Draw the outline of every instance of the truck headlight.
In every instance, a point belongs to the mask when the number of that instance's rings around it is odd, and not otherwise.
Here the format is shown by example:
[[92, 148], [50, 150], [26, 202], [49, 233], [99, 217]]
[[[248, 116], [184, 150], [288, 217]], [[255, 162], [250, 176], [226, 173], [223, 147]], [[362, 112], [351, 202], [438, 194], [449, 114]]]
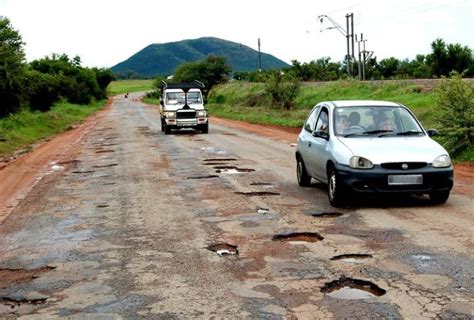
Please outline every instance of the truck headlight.
[[432, 166], [436, 168], [442, 168], [451, 166], [451, 161], [449, 156], [447, 155], [440, 155], [433, 161]]
[[369, 160], [365, 158], [357, 156], [353, 156], [349, 161], [351, 169], [352, 168], [359, 169], [369, 169], [373, 168], [373, 163]]
[[207, 113], [206, 115], [206, 111], [197, 111], [197, 116], [200, 117], [206, 117]]
[[172, 119], [176, 118], [176, 112], [174, 112], [168, 111], [164, 113], [167, 118]]

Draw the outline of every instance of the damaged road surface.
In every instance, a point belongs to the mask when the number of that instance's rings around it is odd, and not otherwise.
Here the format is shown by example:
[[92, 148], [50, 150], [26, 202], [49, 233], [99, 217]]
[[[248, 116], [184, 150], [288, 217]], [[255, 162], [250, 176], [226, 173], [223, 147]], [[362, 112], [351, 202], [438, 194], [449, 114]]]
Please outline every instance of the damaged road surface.
[[364, 199], [350, 207], [335, 210], [329, 205], [324, 187], [316, 182], [308, 188], [300, 188], [296, 183], [293, 141], [270, 134], [263, 135], [233, 128], [224, 121], [212, 118], [208, 135], [185, 131], [165, 135], [160, 129], [160, 116], [157, 108], [140, 103], [134, 94], [128, 99], [116, 97], [111, 107], [87, 132], [65, 161], [49, 163], [30, 190], [19, 195], [13, 205], [4, 205], [0, 229], [0, 318], [48, 318], [71, 317], [75, 319], [158, 318], [268, 318], [315, 319], [320, 318], [461, 319], [474, 317], [473, 195], [454, 191], [445, 205], [432, 206], [427, 198], [412, 197], [384, 199]]

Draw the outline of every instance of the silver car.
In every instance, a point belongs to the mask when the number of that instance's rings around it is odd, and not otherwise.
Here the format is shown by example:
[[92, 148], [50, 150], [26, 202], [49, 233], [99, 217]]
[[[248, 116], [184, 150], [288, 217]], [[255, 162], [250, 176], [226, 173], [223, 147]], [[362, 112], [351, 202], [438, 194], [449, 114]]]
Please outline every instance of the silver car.
[[350, 193], [399, 193], [428, 194], [433, 203], [446, 203], [453, 185], [453, 169], [450, 157], [445, 149], [431, 138], [437, 130], [425, 130], [410, 110], [401, 104], [384, 101], [331, 101], [318, 103], [310, 113], [298, 138], [296, 155], [297, 167], [297, 178], [300, 186], [308, 186], [313, 178], [328, 185], [328, 197], [331, 205], [338, 206], [344, 203]]

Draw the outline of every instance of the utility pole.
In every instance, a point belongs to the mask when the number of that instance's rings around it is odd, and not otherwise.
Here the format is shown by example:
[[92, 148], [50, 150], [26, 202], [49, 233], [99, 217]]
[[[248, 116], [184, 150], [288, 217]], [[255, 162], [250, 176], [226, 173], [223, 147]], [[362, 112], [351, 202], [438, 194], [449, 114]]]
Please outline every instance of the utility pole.
[[259, 72], [263, 71], [262, 70], [261, 57], [261, 51], [260, 49], [261, 45], [260, 38], [258, 38], [258, 56]]
[[361, 32], [361, 40], [363, 44], [363, 48], [362, 55], [363, 59], [362, 70], [362, 80], [366, 80], [365, 72], [366, 64], [366, 57], [365, 42], [368, 41], [363, 39], [363, 35]]
[[[358, 40], [357, 37], [357, 35], [355, 35], [355, 39], [358, 45], [358, 79], [361, 80], [362, 80], [361, 69], [361, 59], [360, 42], [363, 40]], [[361, 37], [362, 39], [362, 35], [361, 33]]]
[[[352, 64], [351, 61], [354, 60], [354, 38], [353, 13], [346, 15], [346, 31], [335, 21], [327, 15], [322, 15], [318, 16], [318, 18], [322, 24], [325, 18], [330, 21], [333, 25], [333, 27], [329, 27], [325, 29], [336, 29], [346, 38], [347, 46], [346, 63], [347, 71], [348, 75], [352, 76], [353, 68], [351, 68]], [[352, 57], [351, 55], [351, 51], [350, 38], [352, 38]], [[350, 18], [351, 22], [348, 22]]]

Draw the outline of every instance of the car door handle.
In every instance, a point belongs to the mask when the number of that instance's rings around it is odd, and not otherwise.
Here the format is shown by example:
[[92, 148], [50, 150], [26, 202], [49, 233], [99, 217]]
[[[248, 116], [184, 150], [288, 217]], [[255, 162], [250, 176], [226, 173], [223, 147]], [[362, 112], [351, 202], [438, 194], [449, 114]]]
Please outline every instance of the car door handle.
[[311, 143], [310, 141], [308, 144], [309, 149], [310, 148], [312, 144]]

